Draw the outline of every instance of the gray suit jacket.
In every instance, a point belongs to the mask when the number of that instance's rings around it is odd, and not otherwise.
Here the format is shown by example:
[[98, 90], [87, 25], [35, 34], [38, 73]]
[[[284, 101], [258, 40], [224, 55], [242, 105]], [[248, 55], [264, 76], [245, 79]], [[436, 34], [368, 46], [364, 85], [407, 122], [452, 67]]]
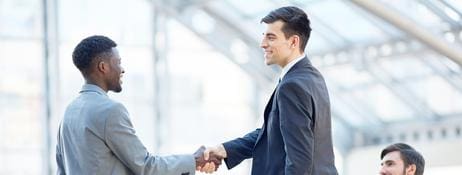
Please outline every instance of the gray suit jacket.
[[122, 104], [110, 99], [102, 89], [95, 85], [85, 84], [82, 89], [79, 97], [74, 100], [67, 108], [59, 128], [56, 154], [56, 158], [58, 167], [57, 174], [94, 175], [110, 175], [147, 174], [170, 175], [191, 175], [195, 174], [195, 160], [193, 155], [177, 155], [161, 157], [153, 155], [147, 151], [137, 136], [130, 120], [129, 115], [126, 109]]

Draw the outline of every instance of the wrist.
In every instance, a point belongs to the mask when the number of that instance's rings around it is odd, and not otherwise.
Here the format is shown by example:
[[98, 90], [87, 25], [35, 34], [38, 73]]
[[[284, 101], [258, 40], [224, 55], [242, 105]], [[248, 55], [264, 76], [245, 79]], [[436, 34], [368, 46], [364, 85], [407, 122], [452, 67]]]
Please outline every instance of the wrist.
[[227, 153], [225, 148], [223, 144], [219, 144], [217, 147], [219, 151], [219, 153], [222, 157], [223, 155], [223, 158], [227, 158]]

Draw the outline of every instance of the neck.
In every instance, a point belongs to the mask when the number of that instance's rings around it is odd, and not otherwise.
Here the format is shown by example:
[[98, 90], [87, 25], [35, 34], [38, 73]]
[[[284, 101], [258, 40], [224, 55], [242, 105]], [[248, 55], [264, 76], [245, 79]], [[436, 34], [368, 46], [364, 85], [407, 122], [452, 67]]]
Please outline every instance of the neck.
[[107, 94], [108, 90], [108, 89], [104, 82], [91, 76], [88, 77], [86, 77], [85, 80], [86, 84], [90, 84], [95, 85], [99, 87], [105, 91]]
[[280, 68], [284, 68], [287, 64], [296, 59], [300, 57], [305, 53], [302, 52], [294, 52], [294, 54], [290, 55], [283, 64], [279, 65], [282, 67]]

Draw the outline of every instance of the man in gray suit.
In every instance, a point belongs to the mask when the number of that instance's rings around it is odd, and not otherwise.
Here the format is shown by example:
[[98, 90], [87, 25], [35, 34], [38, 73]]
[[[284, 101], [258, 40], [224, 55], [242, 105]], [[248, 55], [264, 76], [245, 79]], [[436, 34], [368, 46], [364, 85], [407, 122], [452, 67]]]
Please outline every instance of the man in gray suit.
[[86, 82], [79, 95], [67, 108], [59, 128], [56, 154], [58, 174], [93, 175], [126, 175], [130, 174], [187, 175], [194, 175], [196, 167], [216, 167], [222, 162], [215, 159], [215, 162], [205, 161], [203, 157], [204, 146], [200, 148], [193, 155], [187, 155], [155, 156], [148, 152], [137, 136], [130, 120], [128, 112], [122, 104], [110, 99], [107, 94], [108, 91], [121, 92], [121, 80], [124, 70], [121, 66], [121, 60], [115, 42], [104, 36], [91, 36], [81, 41], [75, 48], [72, 56], [74, 64], [81, 72]]
[[[331, 118], [329, 97], [326, 85], [323, 77], [317, 69], [311, 64], [304, 51], [311, 33], [310, 22], [304, 11], [296, 7], [281, 7], [271, 12], [260, 21], [267, 26], [260, 46], [264, 51], [265, 63], [268, 65], [275, 64], [281, 67], [282, 71], [279, 77], [279, 83], [273, 93], [264, 111], [264, 125], [242, 137], [226, 142], [215, 147], [211, 147], [204, 152], [206, 158], [213, 157], [225, 158], [225, 162], [228, 168], [233, 168], [245, 159], [252, 158], [252, 175], [337, 175], [334, 159], [331, 131]], [[201, 168], [201, 171], [209, 172], [207, 168]]]

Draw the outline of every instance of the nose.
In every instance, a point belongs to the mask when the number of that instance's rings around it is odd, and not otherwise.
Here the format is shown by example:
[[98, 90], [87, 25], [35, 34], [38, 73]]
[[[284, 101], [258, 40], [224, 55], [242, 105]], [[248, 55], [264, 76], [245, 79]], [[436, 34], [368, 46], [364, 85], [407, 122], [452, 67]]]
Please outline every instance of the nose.
[[121, 73], [124, 74], [125, 72], [125, 70], [122, 66], [121, 68]]
[[386, 169], [383, 165], [380, 169], [379, 174], [380, 175], [386, 175]]
[[267, 43], [265, 39], [262, 39], [261, 43], [260, 41], [260, 46], [261, 48], [266, 49], [268, 47]]

